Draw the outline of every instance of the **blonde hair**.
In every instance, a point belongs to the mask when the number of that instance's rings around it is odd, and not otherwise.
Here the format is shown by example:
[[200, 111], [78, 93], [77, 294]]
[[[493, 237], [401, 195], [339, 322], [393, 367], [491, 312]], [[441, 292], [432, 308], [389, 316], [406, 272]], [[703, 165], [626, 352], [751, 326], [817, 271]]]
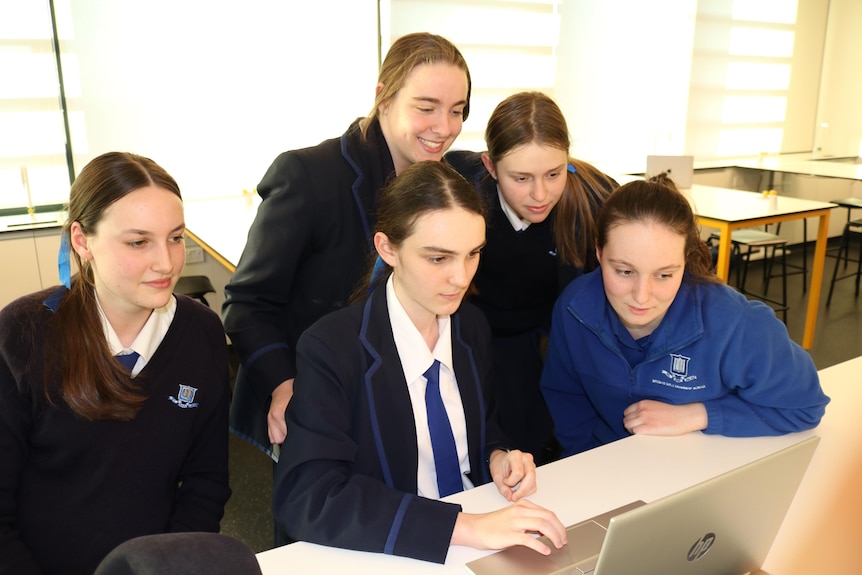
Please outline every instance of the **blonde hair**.
[[467, 91], [466, 104], [463, 110], [463, 119], [466, 120], [469, 114], [469, 104], [471, 89], [471, 79], [467, 64], [457, 47], [443, 37], [424, 32], [410, 34], [400, 37], [392, 44], [381, 66], [378, 77], [378, 83], [381, 87], [376, 96], [373, 107], [362, 127], [363, 134], [370, 123], [378, 117], [380, 105], [393, 97], [403, 86], [407, 78], [416, 66], [423, 64], [447, 63], [464, 71], [467, 79]]

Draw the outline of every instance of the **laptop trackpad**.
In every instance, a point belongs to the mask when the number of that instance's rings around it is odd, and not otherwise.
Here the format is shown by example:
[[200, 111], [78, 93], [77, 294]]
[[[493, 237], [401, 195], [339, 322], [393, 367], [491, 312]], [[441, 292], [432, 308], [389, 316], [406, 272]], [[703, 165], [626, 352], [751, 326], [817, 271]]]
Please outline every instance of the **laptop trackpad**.
[[606, 529], [594, 521], [589, 521], [570, 527], [567, 531], [568, 544], [561, 549], [556, 549], [547, 541], [553, 552], [547, 557], [555, 563], [557, 569], [579, 564], [589, 559], [595, 560], [599, 553], [606, 534]]

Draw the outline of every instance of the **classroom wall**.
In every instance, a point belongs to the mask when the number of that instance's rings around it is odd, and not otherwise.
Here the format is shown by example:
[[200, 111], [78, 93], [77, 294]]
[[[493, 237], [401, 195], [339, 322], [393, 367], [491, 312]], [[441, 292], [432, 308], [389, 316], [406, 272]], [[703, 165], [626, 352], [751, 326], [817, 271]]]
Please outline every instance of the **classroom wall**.
[[645, 169], [645, 157], [649, 154], [680, 154], [684, 151], [685, 131], [694, 29], [697, 0], [660, 0], [652, 3], [627, 0], [579, 1], [565, 1], [560, 9], [562, 30], [557, 55], [556, 98], [567, 119], [573, 142], [572, 155], [600, 164], [606, 170], [614, 171], [613, 166], [620, 165], [619, 171]]
[[859, 61], [862, 56], [862, 36], [859, 32], [862, 25], [862, 3], [858, 0], [830, 0], [827, 33], [825, 43], [822, 78], [818, 104], [814, 151], [823, 156], [862, 156], [862, 76], [858, 73]]
[[[769, 153], [809, 152], [813, 149], [818, 100], [841, 128], [862, 138], [857, 99], [843, 98], [840, 106], [834, 104], [835, 94], [853, 93], [846, 85], [862, 85], [857, 74], [848, 74], [856, 55], [862, 53], [859, 35], [852, 33], [862, 22], [862, 4], [856, 0], [798, 0], [794, 3], [783, 2], [791, 11], [771, 10], [762, 21], [752, 14], [740, 14], [739, 0], [660, 0], [640, 3], [634, 0], [568, 1], [562, 2], [555, 95], [567, 117], [574, 141], [573, 154], [618, 171], [644, 169], [646, 154], [692, 154], [701, 159]], [[733, 71], [745, 66], [789, 70], [785, 85], [774, 86], [754, 75], [748, 88], [733, 84]], [[761, 34], [764, 39], [751, 52], [740, 52], [735, 40], [745, 33]], [[753, 105], [733, 118], [731, 102], [750, 99]], [[832, 153], [845, 154], [836, 144]], [[827, 37], [829, 46], [842, 46], [824, 51]], [[789, 39], [789, 46], [779, 46], [780, 41]]]

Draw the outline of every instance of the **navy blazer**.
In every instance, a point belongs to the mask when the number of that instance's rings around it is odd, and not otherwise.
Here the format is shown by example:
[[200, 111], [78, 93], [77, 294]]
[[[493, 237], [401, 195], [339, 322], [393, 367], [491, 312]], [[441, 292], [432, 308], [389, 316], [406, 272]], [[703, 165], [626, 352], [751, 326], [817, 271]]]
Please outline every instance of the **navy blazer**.
[[[276, 470], [273, 504], [275, 518], [294, 539], [345, 548], [399, 555], [437, 562], [444, 562], [460, 506], [417, 496], [417, 443], [412, 406], [390, 323], [385, 289], [379, 288], [368, 300], [328, 315], [309, 328], [299, 340], [297, 352], [298, 371], [293, 396], [286, 413], [288, 432]], [[452, 347], [454, 368], [466, 418], [471, 481], [476, 485], [490, 481], [488, 458], [493, 450], [507, 447], [488, 403], [491, 366], [489, 326], [480, 311], [466, 303], [452, 318]]]
[[303, 331], [324, 315], [347, 305], [349, 297], [367, 269], [373, 249], [372, 238], [376, 212], [376, 195], [394, 171], [391, 156], [376, 120], [369, 126], [367, 137], [362, 137], [357, 120], [341, 137], [325, 141], [314, 147], [286, 152], [277, 157], [258, 186], [258, 192], [263, 198], [235, 273], [225, 289], [226, 299], [223, 309], [224, 325], [241, 362], [231, 407], [230, 422], [232, 431], [272, 455], [267, 429], [267, 418], [273, 389], [296, 374], [295, 355], [296, 343]]

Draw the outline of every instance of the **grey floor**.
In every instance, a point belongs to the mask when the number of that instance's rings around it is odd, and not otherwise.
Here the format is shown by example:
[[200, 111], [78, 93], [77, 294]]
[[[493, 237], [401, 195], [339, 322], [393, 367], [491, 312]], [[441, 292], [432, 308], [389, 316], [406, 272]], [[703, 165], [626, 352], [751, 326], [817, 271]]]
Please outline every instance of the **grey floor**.
[[[222, 525], [222, 532], [241, 539], [259, 552], [272, 547], [274, 530], [270, 506], [273, 467], [270, 459], [244, 441], [231, 436], [230, 451], [230, 470], [233, 495], [227, 506]], [[827, 308], [825, 304], [832, 274], [836, 264], [834, 257], [828, 257], [826, 263], [814, 344], [810, 352], [818, 370], [862, 355], [862, 300], [855, 296], [855, 279], [845, 279], [837, 282], [831, 305]], [[788, 299], [789, 309], [787, 321], [788, 332], [795, 341], [801, 342], [808, 296], [802, 293], [802, 274], [788, 276]], [[753, 263], [749, 272], [748, 287], [755, 290], [760, 284], [761, 263]], [[800, 246], [794, 246], [787, 262], [799, 264], [802, 259]], [[769, 295], [776, 298], [780, 293], [780, 280], [772, 280]], [[857, 241], [851, 250], [851, 257], [857, 257], [859, 247]], [[813, 243], [808, 248], [809, 271], [813, 254]], [[849, 263], [848, 272], [855, 271], [855, 263]], [[837, 240], [833, 240], [830, 245], [837, 246]], [[844, 274], [843, 266], [838, 275]]]

